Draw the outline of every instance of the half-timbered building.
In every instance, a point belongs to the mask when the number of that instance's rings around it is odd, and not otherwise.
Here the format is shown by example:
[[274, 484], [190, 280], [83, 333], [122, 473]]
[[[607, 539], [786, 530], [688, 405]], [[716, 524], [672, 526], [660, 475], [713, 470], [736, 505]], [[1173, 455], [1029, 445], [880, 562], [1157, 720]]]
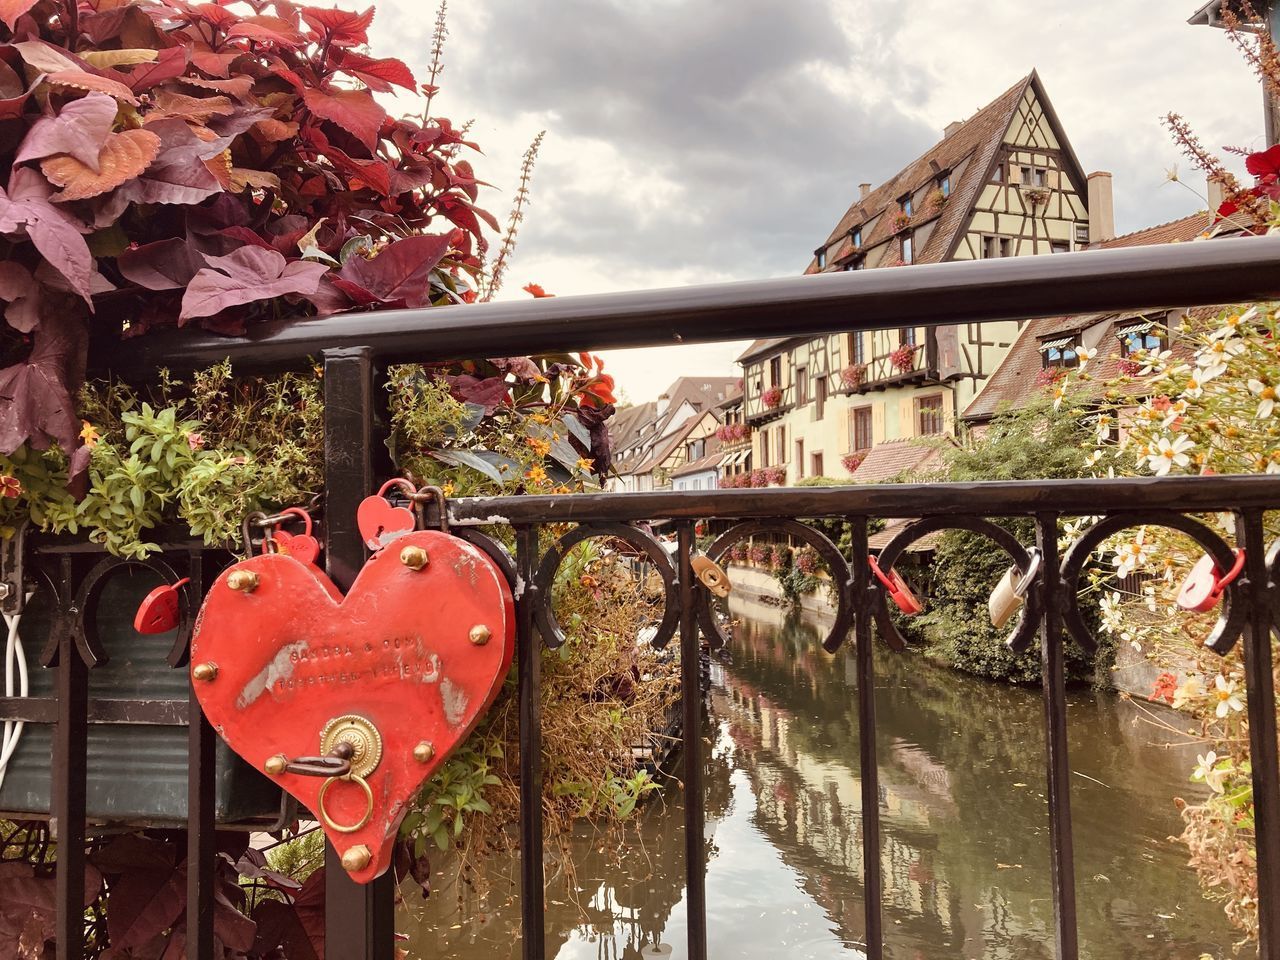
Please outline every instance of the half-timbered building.
[[[882, 185], [860, 184], [860, 195], [813, 254], [806, 273], [897, 267], [948, 261], [1067, 253], [1114, 235], [1109, 174], [1085, 175], [1037, 74], [1033, 72], [967, 120], [949, 124], [941, 141]], [[744, 369], [744, 414], [754, 431], [753, 464], [758, 467], [785, 467], [789, 484], [813, 475], [846, 476], [876, 443], [955, 432], [956, 420], [1009, 349], [1020, 328], [1020, 322], [947, 324], [942, 325], [814, 338], [755, 341], [738, 359]]]

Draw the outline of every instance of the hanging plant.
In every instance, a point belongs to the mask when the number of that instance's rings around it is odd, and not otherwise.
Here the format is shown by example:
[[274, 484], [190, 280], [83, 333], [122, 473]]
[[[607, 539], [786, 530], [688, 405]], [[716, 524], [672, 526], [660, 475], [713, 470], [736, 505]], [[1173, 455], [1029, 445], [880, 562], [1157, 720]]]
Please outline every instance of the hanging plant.
[[775, 409], [781, 404], [783, 396], [781, 388], [777, 387], [771, 387], [762, 393], [761, 398], [764, 405], [767, 409]]
[[911, 216], [903, 211], [894, 216], [892, 223], [893, 232], [896, 234], [901, 232], [911, 225]]
[[867, 365], [863, 363], [849, 365], [843, 368], [840, 375], [843, 385], [850, 390], [857, 390], [865, 381], [867, 370]]
[[860, 450], [845, 454], [841, 459], [841, 463], [848, 472], [854, 473], [866, 458], [866, 451]]
[[892, 367], [902, 373], [911, 372], [915, 366], [915, 356], [919, 345], [903, 344], [890, 354], [889, 360]]

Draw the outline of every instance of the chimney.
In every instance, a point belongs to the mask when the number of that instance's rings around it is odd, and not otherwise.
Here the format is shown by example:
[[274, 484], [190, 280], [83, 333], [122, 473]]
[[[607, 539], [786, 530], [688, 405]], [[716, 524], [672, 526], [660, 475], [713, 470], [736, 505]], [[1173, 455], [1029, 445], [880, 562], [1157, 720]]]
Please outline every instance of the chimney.
[[1088, 175], [1089, 240], [1091, 245], [1116, 238], [1113, 206], [1112, 173], [1099, 171]]
[[656, 410], [657, 416], [661, 417], [666, 413], [670, 405], [670, 396], [666, 392], [658, 396]]
[[868, 183], [859, 183], [859, 199], [861, 200], [866, 198], [869, 194], [871, 192], [872, 184]]
[[948, 138], [961, 128], [963, 125], [963, 121], [953, 121], [945, 126], [944, 131], [944, 138]]
[[1207, 182], [1207, 192], [1208, 208], [1211, 215], [1214, 215], [1225, 202], [1225, 193], [1223, 185], [1221, 181], [1211, 176]]

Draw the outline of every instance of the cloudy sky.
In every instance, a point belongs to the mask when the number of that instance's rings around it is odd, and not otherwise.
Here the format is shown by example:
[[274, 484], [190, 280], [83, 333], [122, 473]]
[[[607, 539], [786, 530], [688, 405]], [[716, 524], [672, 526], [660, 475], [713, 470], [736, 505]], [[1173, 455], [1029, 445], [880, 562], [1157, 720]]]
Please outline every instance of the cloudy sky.
[[[1261, 112], [1259, 87], [1221, 31], [1185, 25], [1200, 0], [749, 0], [473, 0], [452, 10], [437, 112], [472, 126], [486, 156], [474, 159], [480, 176], [494, 184], [486, 205], [504, 221], [523, 150], [539, 129], [548, 131], [534, 175], [533, 195], [504, 297], [523, 297], [519, 287], [532, 280], [561, 295], [797, 274], [855, 196], [859, 181], [882, 182], [939, 139], [946, 123], [966, 117], [1036, 68], [1086, 170], [1109, 169], [1115, 176], [1117, 228], [1123, 233], [1202, 209], [1200, 177], [1183, 162], [1158, 121], [1170, 109], [1186, 115], [1209, 145], [1260, 146]], [[739, 343], [606, 353], [608, 364], [631, 401], [651, 399], [679, 374], [730, 374]], [[424, 76], [435, 0], [379, 0], [372, 41], [376, 53], [400, 56]], [[1176, 164], [1187, 183], [1170, 183], [1165, 173]]]

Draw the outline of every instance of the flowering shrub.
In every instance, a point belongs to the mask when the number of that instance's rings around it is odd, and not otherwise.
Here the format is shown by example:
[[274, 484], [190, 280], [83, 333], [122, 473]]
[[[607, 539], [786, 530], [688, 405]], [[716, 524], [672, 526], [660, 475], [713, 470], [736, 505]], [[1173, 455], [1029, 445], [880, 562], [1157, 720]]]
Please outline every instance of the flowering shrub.
[[936, 211], [940, 210], [946, 205], [948, 197], [939, 187], [930, 193], [927, 201], [930, 208]]
[[906, 229], [911, 223], [911, 216], [903, 212], [894, 216], [892, 223], [892, 228], [894, 233], [900, 232]]
[[769, 561], [769, 565], [772, 570], [776, 571], [784, 569], [790, 565], [791, 555], [790, 551], [785, 545], [779, 544], [775, 544], [770, 548]]
[[726, 443], [730, 443], [740, 441], [746, 439], [749, 435], [749, 429], [745, 423], [735, 423], [731, 424], [724, 424], [717, 428], [716, 433], [717, 438]]
[[806, 546], [797, 551], [794, 560], [795, 566], [797, 570], [804, 574], [811, 575], [816, 574], [820, 565], [820, 560], [816, 551], [811, 547]]
[[743, 563], [747, 558], [748, 551], [746, 543], [739, 542], [732, 545], [728, 554], [730, 562], [739, 563]]
[[766, 545], [758, 543], [753, 543], [749, 549], [748, 557], [751, 563], [755, 565], [764, 565], [769, 558], [770, 552]]
[[785, 484], [786, 472], [782, 467], [767, 467], [762, 471], [763, 475], [763, 481], [759, 486], [777, 485], [781, 485]]
[[765, 407], [769, 409], [775, 409], [781, 404], [783, 396], [782, 388], [776, 387], [772, 387], [765, 390], [761, 396], [762, 401]]
[[845, 387], [851, 390], [857, 390], [865, 380], [867, 369], [867, 365], [863, 363], [858, 364], [852, 364], [843, 368], [840, 373], [841, 381]]
[[902, 344], [889, 355], [890, 364], [897, 370], [903, 373], [911, 372], [915, 365], [915, 357], [918, 346], [910, 344]]
[[858, 450], [845, 454], [841, 459], [841, 463], [848, 472], [854, 473], [866, 458], [866, 451], [862, 450]]
[[[1181, 535], [1150, 525], [1115, 536], [1100, 551], [1106, 568], [1119, 580], [1138, 571], [1148, 576], [1135, 594], [1116, 589], [1113, 582], [1095, 578], [1104, 632], [1133, 647], [1164, 669], [1149, 695], [1193, 716], [1199, 724], [1199, 738], [1211, 747], [1201, 755], [1191, 778], [1209, 787], [1209, 800], [1183, 808], [1186, 829], [1182, 838], [1211, 895], [1223, 901], [1228, 917], [1250, 936], [1256, 935], [1256, 876], [1252, 866], [1253, 810], [1246, 701], [1240, 655], [1235, 651], [1220, 659], [1202, 646], [1217, 614], [1188, 614], [1174, 603], [1183, 578], [1202, 553]], [[1280, 473], [1280, 410], [1277, 405], [1280, 364], [1274, 345], [1280, 319], [1275, 303], [1228, 310], [1207, 323], [1191, 323], [1182, 333], [1194, 351], [1186, 360], [1166, 350], [1135, 355], [1148, 397], [1128, 410], [1116, 398], [1111, 412], [1098, 417], [1097, 449], [1089, 456], [1095, 471], [1157, 475], [1188, 473]], [[1234, 535], [1234, 517], [1226, 514], [1202, 519], [1228, 540]], [[1118, 419], [1128, 427], [1120, 444], [1109, 443], [1109, 433]], [[1268, 540], [1278, 533], [1274, 516], [1267, 514]], [[1088, 378], [1087, 361], [1077, 378]]]

